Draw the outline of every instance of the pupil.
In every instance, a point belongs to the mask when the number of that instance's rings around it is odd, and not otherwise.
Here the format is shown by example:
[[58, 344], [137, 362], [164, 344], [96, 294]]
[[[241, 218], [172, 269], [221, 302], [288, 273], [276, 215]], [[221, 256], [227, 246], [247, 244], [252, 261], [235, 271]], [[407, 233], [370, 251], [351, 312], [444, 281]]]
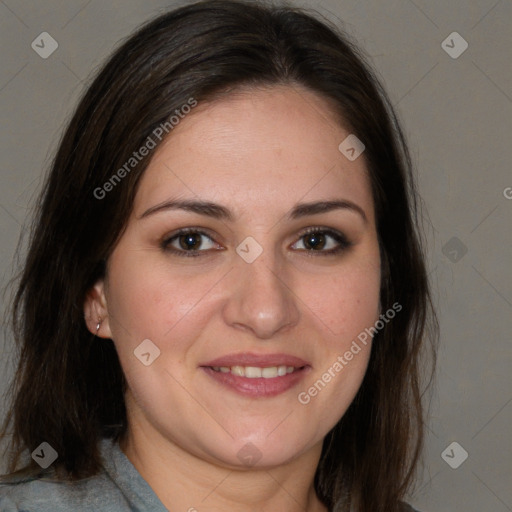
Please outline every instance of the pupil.
[[323, 234], [317, 233], [314, 233], [307, 235], [306, 242], [306, 247], [314, 249], [323, 248], [325, 244], [325, 237]]
[[201, 246], [201, 241], [197, 234], [187, 234], [186, 235], [182, 235], [180, 238], [180, 244], [182, 248], [186, 250], [189, 249], [196, 249]]

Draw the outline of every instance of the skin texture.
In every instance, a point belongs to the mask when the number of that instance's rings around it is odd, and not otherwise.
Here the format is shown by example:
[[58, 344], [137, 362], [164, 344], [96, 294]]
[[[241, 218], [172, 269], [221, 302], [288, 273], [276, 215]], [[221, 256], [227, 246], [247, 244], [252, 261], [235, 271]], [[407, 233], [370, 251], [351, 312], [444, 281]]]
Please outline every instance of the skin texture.
[[[327, 103], [315, 94], [299, 87], [278, 86], [230, 94], [212, 103], [199, 105], [179, 124], [155, 154], [141, 181], [127, 228], [109, 259], [106, 278], [94, 284], [84, 304], [89, 329], [96, 334], [96, 323], [101, 319], [98, 336], [113, 339], [129, 388], [126, 396], [129, 429], [120, 447], [170, 510], [311, 511], [326, 510], [317, 498], [312, 485], [324, 437], [344, 414], [362, 383], [371, 349], [371, 341], [345, 366], [306, 404], [299, 403], [298, 394], [309, 389], [349, 348], [359, 333], [376, 322], [379, 315], [380, 260], [372, 198], [364, 155], [351, 162], [337, 148], [350, 132], [336, 122]], [[285, 353], [305, 359], [310, 367], [299, 384], [275, 397], [244, 397], [216, 381], [199, 367], [219, 356], [244, 352], [259, 354]], [[144, 212], [171, 199], [204, 200], [229, 208], [233, 220], [219, 219], [184, 210], [166, 209], [141, 217]], [[200, 257], [178, 256], [160, 246], [180, 229], [189, 227], [204, 231]], [[332, 256], [321, 253], [339, 244], [328, 236], [324, 248], [308, 250], [304, 229], [319, 226], [343, 233], [353, 245]], [[366, 221], [355, 209], [343, 208], [290, 220], [289, 213], [296, 204], [332, 200], [352, 201], [363, 210]], [[147, 367], [134, 356], [135, 347], [148, 338], [160, 349], [160, 356]], [[235, 250], [250, 235], [264, 251], [253, 263], [246, 263]], [[261, 459], [249, 466], [236, 455], [248, 442]], [[175, 239], [170, 247], [180, 251], [179, 240]]]

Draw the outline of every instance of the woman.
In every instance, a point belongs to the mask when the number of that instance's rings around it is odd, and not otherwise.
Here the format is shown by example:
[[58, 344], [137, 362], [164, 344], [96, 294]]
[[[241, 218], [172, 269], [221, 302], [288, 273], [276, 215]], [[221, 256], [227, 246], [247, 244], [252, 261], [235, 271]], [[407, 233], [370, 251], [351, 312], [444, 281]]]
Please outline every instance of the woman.
[[9, 474], [0, 487], [0, 511], [92, 510], [385, 511], [411, 510], [403, 501], [413, 482], [423, 442], [422, 355], [429, 339], [435, 346], [435, 324], [417, 228], [416, 200], [405, 141], [386, 94], [354, 46], [332, 28], [297, 9], [226, 0], [195, 3], [165, 14], [143, 27], [116, 51], [87, 91], [65, 133], [43, 191], [27, 258], [13, 307], [14, 331], [22, 349], [13, 389], [13, 403], [3, 429], [13, 426]]

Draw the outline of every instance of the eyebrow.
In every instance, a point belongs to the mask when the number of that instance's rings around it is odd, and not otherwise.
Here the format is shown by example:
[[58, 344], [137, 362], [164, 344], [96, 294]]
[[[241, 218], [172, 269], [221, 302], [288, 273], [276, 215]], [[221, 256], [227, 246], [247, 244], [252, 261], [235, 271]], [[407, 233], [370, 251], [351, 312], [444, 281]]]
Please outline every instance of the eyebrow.
[[[194, 200], [169, 200], [154, 206], [145, 211], [138, 219], [142, 219], [159, 212], [171, 210], [183, 210], [210, 217], [231, 222], [235, 219], [232, 213], [227, 207], [208, 201]], [[297, 204], [287, 215], [289, 219], [294, 220], [307, 216], [325, 213], [336, 210], [346, 210], [354, 212], [360, 215], [364, 222], [367, 223], [368, 219], [363, 209], [357, 204], [345, 199], [341, 199]]]

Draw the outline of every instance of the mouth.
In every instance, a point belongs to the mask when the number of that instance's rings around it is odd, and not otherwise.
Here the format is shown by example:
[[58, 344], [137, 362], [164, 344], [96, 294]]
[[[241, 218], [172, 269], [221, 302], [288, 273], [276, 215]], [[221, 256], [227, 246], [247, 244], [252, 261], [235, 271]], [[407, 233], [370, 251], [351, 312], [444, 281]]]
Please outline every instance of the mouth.
[[225, 389], [226, 388], [238, 394], [254, 398], [261, 397], [270, 397], [278, 395], [287, 391], [298, 384], [311, 369], [310, 365], [305, 361], [299, 358], [283, 354], [267, 355], [258, 355], [245, 353], [219, 358], [200, 367], [214, 381]]
[[297, 368], [293, 366], [279, 365], [281, 366], [262, 367], [264, 368], [253, 366], [221, 366], [209, 367], [214, 371], [222, 373], [230, 373], [237, 376], [252, 379], [260, 378], [269, 379], [284, 376], [304, 368], [302, 367]]

